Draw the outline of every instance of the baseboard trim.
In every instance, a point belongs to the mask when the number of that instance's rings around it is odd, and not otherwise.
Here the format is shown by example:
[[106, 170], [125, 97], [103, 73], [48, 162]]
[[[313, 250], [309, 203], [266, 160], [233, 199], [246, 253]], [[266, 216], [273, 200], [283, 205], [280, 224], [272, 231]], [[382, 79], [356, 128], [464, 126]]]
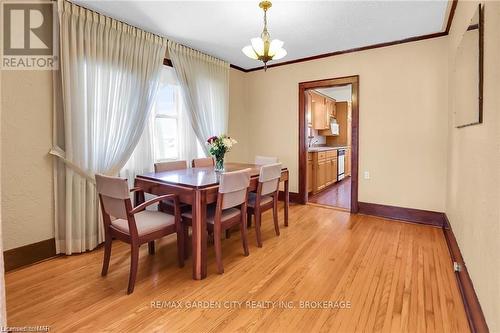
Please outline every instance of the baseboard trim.
[[[289, 192], [289, 201], [292, 203], [300, 203], [300, 197], [299, 193], [295, 192]], [[279, 191], [279, 200], [284, 200], [284, 191]]]
[[16, 248], [4, 251], [4, 267], [6, 272], [17, 268], [35, 263], [56, 256], [55, 238], [51, 238], [46, 240]]
[[489, 332], [489, 330], [480, 304], [472, 282], [454, 234], [446, 214], [444, 215], [445, 223], [443, 231], [448, 247], [452, 262], [456, 262], [461, 265], [461, 270], [455, 274], [465, 309], [469, 325], [472, 333], [478, 333]]
[[445, 213], [423, 210], [378, 204], [362, 202], [358, 202], [360, 214], [369, 215], [415, 223], [439, 227], [443, 227], [445, 223]]

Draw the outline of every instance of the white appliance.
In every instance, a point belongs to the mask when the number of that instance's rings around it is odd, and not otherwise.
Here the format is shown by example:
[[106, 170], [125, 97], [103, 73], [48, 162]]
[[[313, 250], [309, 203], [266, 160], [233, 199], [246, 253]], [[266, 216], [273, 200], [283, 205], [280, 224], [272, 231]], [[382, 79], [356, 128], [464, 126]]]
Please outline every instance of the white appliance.
[[345, 175], [344, 171], [345, 167], [345, 156], [346, 150], [344, 149], [338, 149], [338, 165], [337, 180], [339, 181], [343, 179], [344, 179]]
[[339, 135], [339, 124], [338, 124], [336, 119], [334, 118], [332, 118], [330, 122], [330, 130], [332, 135]]

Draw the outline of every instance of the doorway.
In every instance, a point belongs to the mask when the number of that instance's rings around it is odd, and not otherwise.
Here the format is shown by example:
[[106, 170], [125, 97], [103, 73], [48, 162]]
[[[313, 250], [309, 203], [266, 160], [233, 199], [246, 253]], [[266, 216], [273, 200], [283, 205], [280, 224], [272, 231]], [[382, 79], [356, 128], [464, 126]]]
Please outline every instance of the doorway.
[[354, 213], [358, 213], [358, 171], [359, 137], [359, 76], [354, 76], [345, 77], [305, 82], [299, 83], [299, 191], [300, 201], [304, 204], [308, 202], [340, 208]]

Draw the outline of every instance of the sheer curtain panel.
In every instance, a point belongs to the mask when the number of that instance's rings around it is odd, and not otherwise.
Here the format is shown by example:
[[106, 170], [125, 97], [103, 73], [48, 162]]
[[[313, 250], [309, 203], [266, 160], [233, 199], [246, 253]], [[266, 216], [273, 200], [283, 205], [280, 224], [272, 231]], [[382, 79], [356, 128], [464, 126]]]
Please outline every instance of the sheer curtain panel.
[[207, 147], [204, 143], [210, 136], [223, 134], [227, 132], [228, 120], [229, 98], [229, 63], [202, 53], [171, 41], [168, 41], [168, 52], [174, 67], [176, 71], [179, 82], [182, 88], [184, 103], [194, 131], [202, 146], [206, 154], [208, 153]]
[[58, 0], [60, 31], [62, 114], [56, 114], [54, 119], [55, 141], [51, 153], [59, 158], [55, 163], [55, 235], [57, 252], [68, 254], [94, 249], [103, 239], [102, 224], [98, 222], [100, 218], [98, 197], [96, 193], [94, 176], [96, 172], [115, 176], [128, 160], [142, 135], [158, 88], [159, 75], [166, 49], [166, 40], [160, 37], [83, 8], [64, 0]]

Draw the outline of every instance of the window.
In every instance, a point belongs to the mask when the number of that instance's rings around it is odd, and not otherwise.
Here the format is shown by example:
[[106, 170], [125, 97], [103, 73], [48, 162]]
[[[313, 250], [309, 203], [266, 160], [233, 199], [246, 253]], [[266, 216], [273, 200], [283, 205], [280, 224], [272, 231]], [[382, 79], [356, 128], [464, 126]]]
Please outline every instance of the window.
[[175, 71], [170, 67], [166, 67], [162, 69], [162, 76], [153, 111], [154, 115], [153, 138], [154, 136], [154, 157], [155, 161], [159, 161], [176, 160], [180, 158], [179, 139], [179, 125], [182, 105], [180, 87], [176, 82]]

